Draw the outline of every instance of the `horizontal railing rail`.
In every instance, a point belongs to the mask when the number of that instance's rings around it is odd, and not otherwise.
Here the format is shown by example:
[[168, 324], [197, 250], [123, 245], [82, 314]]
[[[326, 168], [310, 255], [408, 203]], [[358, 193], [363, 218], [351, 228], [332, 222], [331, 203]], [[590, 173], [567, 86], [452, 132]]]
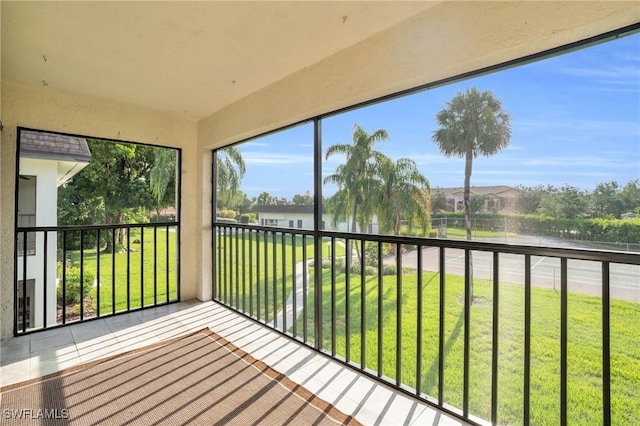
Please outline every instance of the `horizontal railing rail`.
[[[563, 423], [581, 421], [609, 424], [615, 419], [625, 422], [640, 413], [629, 411], [631, 391], [611, 386], [612, 377], [633, 387], [633, 372], [640, 368], [640, 361], [631, 353], [640, 343], [638, 334], [625, 329], [640, 303], [640, 255], [631, 253], [410, 237], [360, 234], [222, 223], [214, 223], [213, 294], [217, 301], [277, 331], [310, 346], [359, 371], [472, 423]], [[623, 361], [633, 365], [612, 370], [611, 364]], [[584, 385], [584, 377], [597, 377]], [[315, 253], [322, 253], [322, 259], [314, 258]]]
[[[156, 223], [72, 226], [18, 226], [16, 233], [17, 248], [15, 257], [14, 318], [14, 335], [23, 334], [68, 324], [179, 301], [179, 222], [163, 222]], [[21, 256], [27, 249], [28, 237], [32, 235], [37, 247], [36, 255], [31, 256]]]

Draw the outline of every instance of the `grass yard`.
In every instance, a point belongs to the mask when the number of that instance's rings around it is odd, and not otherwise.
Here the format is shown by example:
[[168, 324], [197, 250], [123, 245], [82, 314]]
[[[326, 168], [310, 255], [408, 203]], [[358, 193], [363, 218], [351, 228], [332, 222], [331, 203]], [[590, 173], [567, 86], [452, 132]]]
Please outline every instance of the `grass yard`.
[[[291, 292], [293, 287], [294, 265], [302, 262], [304, 258], [311, 261], [314, 257], [314, 241], [312, 237], [307, 237], [305, 242], [301, 236], [293, 238], [286, 234], [283, 241], [283, 234], [269, 235], [266, 241], [262, 233], [258, 242], [255, 234], [249, 239], [248, 232], [244, 236], [241, 234], [218, 238], [218, 273], [216, 277], [217, 285], [217, 297], [226, 302], [242, 309], [248, 313], [267, 322], [272, 321], [275, 314], [281, 310], [286, 298]], [[331, 251], [330, 241], [326, 240], [322, 246], [322, 256], [327, 257]], [[345, 256], [345, 250], [343, 245], [335, 244], [335, 256]], [[307, 278], [307, 282], [313, 282], [314, 278], [311, 274]], [[237, 267], [236, 257], [241, 260], [241, 266]], [[296, 286], [302, 286], [302, 280], [296, 282]], [[313, 308], [309, 302], [309, 309]]]
[[[130, 241], [130, 251], [119, 252], [114, 255], [110, 253], [99, 253], [99, 276], [98, 272], [98, 255], [95, 249], [91, 250], [85, 249], [83, 258], [84, 270], [93, 274], [96, 280], [96, 285], [89, 294], [95, 311], [98, 306], [98, 288], [100, 293], [99, 308], [100, 315], [126, 310], [128, 306], [132, 309], [153, 305], [155, 299], [158, 303], [177, 300], [177, 278], [176, 233], [169, 231], [167, 253], [167, 229], [158, 228], [154, 237], [154, 230], [150, 228], [144, 228], [142, 240], [139, 228], [131, 228]], [[80, 266], [80, 250], [67, 252], [74, 266]], [[157, 238], [157, 247], [155, 254], [155, 269], [154, 266], [154, 242]], [[115, 307], [113, 301], [113, 293], [115, 289]]]
[[[569, 422], [575, 424], [602, 424], [601, 305], [599, 298], [570, 293], [568, 305], [568, 402]], [[560, 392], [560, 295], [557, 291], [532, 288], [531, 352], [531, 424], [558, 424], [560, 420], [559, 404]], [[640, 317], [640, 304], [614, 300], [611, 304], [611, 393], [613, 424], [637, 424], [640, 420], [640, 339], [635, 325]], [[521, 286], [503, 284], [500, 288], [499, 326], [498, 419], [501, 424], [522, 424], [524, 361], [524, 292]], [[336, 353], [345, 359], [349, 348], [349, 358], [359, 364], [363, 341], [365, 349], [365, 367], [378, 371], [378, 277], [368, 277], [365, 282], [365, 329], [361, 330], [360, 321], [362, 288], [359, 275], [351, 275], [349, 288], [350, 336], [346, 332], [346, 297], [345, 274], [336, 275], [335, 298], [335, 317]], [[470, 353], [470, 413], [486, 419], [490, 419], [491, 387], [492, 296], [490, 282], [475, 280], [475, 295], [478, 299], [471, 308]], [[445, 329], [444, 402], [462, 408], [464, 332], [463, 278], [449, 274], [446, 278], [445, 307]], [[423, 276], [422, 354], [420, 379], [422, 392], [438, 398], [439, 275], [426, 272]], [[415, 389], [417, 377], [417, 274], [403, 274], [401, 294], [401, 382]], [[398, 295], [395, 275], [383, 278], [382, 359], [381, 373], [395, 381], [397, 356], [396, 333]], [[332, 330], [331, 278], [328, 270], [323, 270], [323, 346], [330, 351]], [[307, 328], [313, 332], [312, 323]]]

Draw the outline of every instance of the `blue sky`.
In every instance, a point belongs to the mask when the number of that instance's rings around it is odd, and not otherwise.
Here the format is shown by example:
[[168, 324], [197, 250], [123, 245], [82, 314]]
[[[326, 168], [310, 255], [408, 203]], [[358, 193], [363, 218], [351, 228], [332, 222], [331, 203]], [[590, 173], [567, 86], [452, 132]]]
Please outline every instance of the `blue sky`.
[[[508, 147], [494, 156], [475, 158], [471, 181], [473, 186], [498, 185], [523, 186], [548, 185], [560, 186], [568, 184], [590, 192], [598, 183], [616, 181], [622, 185], [640, 177], [640, 34], [635, 34], [566, 54], [463, 81], [323, 119], [323, 150], [335, 143], [350, 143], [353, 125], [357, 123], [370, 133], [378, 129], [386, 129], [391, 139], [379, 143], [376, 148], [394, 159], [408, 157], [416, 161], [432, 187], [459, 187], [463, 185], [464, 163], [462, 159], [448, 158], [441, 154], [430, 138], [436, 127], [435, 114], [446, 107], [446, 102], [471, 86], [490, 91], [502, 101], [503, 107], [511, 116], [512, 138]], [[247, 172], [241, 188], [250, 198], [264, 191], [276, 196], [290, 198], [295, 194], [313, 190], [313, 129], [310, 123], [237, 145], [247, 163]], [[331, 174], [343, 159], [336, 157], [323, 163], [323, 175]], [[336, 188], [324, 187], [324, 196], [330, 196]]]

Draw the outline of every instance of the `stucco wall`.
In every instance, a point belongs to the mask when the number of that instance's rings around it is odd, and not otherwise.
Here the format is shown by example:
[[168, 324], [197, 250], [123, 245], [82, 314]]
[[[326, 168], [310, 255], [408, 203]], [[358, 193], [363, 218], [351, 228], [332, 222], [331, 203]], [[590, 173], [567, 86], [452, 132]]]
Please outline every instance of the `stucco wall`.
[[640, 7], [637, 2], [585, 1], [522, 2], [457, 1], [441, 3], [420, 13], [412, 18], [268, 86], [201, 121], [199, 125], [199, 140], [202, 148], [215, 148], [324, 113], [389, 94], [470, 72], [573, 42], [636, 23]]
[[[47, 271], [44, 270], [44, 233], [36, 233], [36, 250], [35, 255], [27, 256], [27, 279], [35, 279], [35, 289], [34, 298], [30, 303], [35, 306], [32, 327], [41, 327], [43, 322], [44, 278], [44, 274], [47, 273], [47, 304], [49, 308], [47, 314], [47, 321], [50, 325], [55, 322], [56, 312], [53, 308], [56, 302], [56, 255], [57, 239], [55, 233], [49, 233], [46, 250], [46, 255], [48, 260]], [[35, 196], [35, 207], [36, 219], [35, 226], [55, 226], [57, 222], [57, 179], [58, 165], [57, 161], [29, 158], [22, 158], [20, 162], [20, 174], [35, 176], [36, 181]], [[22, 280], [24, 272], [22, 265], [23, 257], [18, 257], [18, 280]]]
[[0, 336], [4, 338], [11, 335], [13, 324], [12, 312], [13, 300], [12, 286], [14, 277], [13, 256], [13, 239], [15, 196], [15, 160], [17, 126], [88, 136], [182, 148], [181, 250], [181, 299], [186, 300], [196, 297], [201, 279], [200, 259], [202, 258], [200, 242], [202, 191], [202, 153], [196, 148], [197, 138], [197, 127], [195, 122], [161, 112], [138, 109], [130, 106], [44, 90], [30, 89], [3, 81], [1, 107], [3, 112], [2, 119], [4, 126], [1, 143], [0, 172], [0, 242], [0, 294], [2, 301], [0, 315]]

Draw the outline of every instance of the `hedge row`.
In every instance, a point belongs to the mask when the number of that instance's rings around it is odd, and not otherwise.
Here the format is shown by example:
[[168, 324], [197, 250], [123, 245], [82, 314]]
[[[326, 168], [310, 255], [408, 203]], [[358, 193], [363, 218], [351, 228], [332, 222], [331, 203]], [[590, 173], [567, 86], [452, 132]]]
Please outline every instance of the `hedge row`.
[[[479, 214], [472, 217], [472, 227], [479, 230], [514, 232], [518, 234], [555, 237], [575, 240], [604, 242], [627, 243], [640, 243], [640, 218], [614, 219], [595, 218], [591, 219], [577, 219], [555, 218], [538, 215], [501, 215]], [[464, 216], [460, 214], [449, 214], [434, 215], [432, 228], [437, 230], [439, 222], [446, 222], [446, 227], [464, 227]]]

